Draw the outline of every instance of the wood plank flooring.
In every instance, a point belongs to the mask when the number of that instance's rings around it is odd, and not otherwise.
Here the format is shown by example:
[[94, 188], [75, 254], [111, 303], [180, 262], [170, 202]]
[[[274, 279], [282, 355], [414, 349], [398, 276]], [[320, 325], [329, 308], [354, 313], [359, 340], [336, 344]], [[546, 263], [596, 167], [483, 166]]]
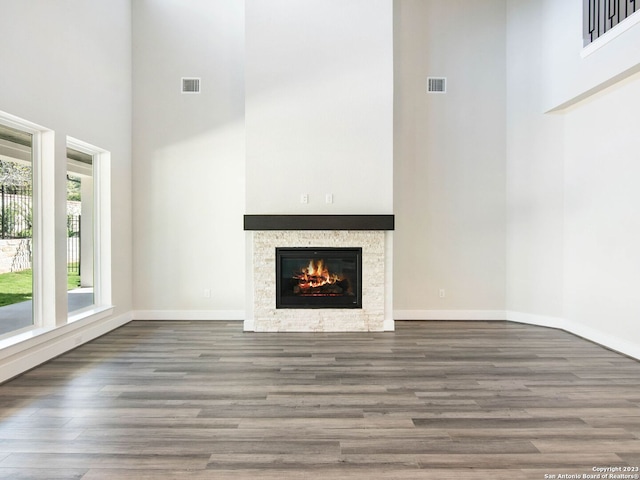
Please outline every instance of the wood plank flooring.
[[562, 331], [502, 322], [397, 322], [396, 333], [346, 334], [243, 334], [241, 322], [133, 322], [0, 386], [0, 478], [109, 480], [120, 479], [296, 479], [540, 479], [593, 473], [593, 467], [632, 467], [626, 478], [638, 478], [640, 462], [640, 363]]

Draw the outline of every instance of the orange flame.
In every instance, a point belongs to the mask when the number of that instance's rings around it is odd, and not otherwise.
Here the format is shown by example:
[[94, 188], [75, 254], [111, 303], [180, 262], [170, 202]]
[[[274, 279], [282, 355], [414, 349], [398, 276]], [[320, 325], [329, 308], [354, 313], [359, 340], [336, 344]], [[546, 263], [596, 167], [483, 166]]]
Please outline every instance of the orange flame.
[[342, 280], [342, 279], [339, 275], [330, 273], [325, 264], [323, 259], [315, 260], [311, 259], [307, 267], [303, 268], [299, 274], [294, 274], [293, 278], [299, 280], [299, 288], [302, 290], [307, 290], [313, 288], [321, 287], [328, 284], [333, 284]]

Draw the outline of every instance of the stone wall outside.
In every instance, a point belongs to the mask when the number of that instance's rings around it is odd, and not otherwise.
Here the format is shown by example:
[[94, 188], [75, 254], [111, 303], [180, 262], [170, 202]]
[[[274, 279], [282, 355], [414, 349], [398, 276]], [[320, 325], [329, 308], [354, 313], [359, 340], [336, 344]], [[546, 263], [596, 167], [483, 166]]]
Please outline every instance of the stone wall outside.
[[16, 272], [31, 268], [31, 239], [0, 239], [0, 273]]

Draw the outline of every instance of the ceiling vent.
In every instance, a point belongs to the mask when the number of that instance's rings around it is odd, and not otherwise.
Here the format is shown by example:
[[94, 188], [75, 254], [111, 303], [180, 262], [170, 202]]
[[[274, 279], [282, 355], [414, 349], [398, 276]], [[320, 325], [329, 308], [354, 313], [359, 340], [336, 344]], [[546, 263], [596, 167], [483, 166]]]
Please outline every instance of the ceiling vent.
[[182, 77], [182, 93], [200, 93], [200, 78], [190, 77]]
[[428, 93], [446, 93], [446, 77], [428, 77], [427, 81], [428, 85], [427, 89]]

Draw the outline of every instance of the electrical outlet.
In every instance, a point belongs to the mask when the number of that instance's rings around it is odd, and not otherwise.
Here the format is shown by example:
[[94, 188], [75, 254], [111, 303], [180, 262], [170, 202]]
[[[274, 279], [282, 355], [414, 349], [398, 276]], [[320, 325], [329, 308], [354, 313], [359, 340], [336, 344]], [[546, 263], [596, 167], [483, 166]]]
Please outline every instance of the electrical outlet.
[[327, 204], [332, 204], [333, 202], [333, 194], [329, 193], [327, 193], [325, 199], [325, 200]]
[[210, 298], [211, 296], [211, 290], [207, 288], [208, 289], [204, 289], [203, 294], [204, 298]]
[[445, 298], [446, 294], [445, 289], [441, 288], [440, 290], [439, 288], [439, 297], [441, 298]]
[[304, 204], [308, 204], [309, 202], [309, 195], [305, 193], [302, 193], [300, 199], [300, 203]]

